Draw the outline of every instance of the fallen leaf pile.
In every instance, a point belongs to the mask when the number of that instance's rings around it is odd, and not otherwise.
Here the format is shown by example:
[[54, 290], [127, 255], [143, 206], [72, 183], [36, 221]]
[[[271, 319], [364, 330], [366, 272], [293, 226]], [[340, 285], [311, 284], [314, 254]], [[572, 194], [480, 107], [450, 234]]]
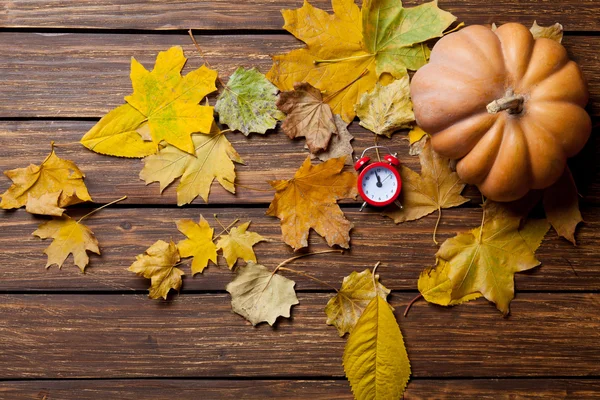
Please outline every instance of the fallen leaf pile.
[[[284, 27], [307, 46], [273, 58], [273, 66], [266, 76], [255, 68], [238, 67], [225, 85], [207, 65], [181, 75], [187, 60], [179, 45], [159, 53], [151, 72], [132, 57], [130, 76], [133, 90], [122, 105], [108, 112], [81, 138], [81, 145], [101, 155], [144, 159], [139, 177], [147, 184], [158, 182], [160, 194], [177, 179], [177, 206], [189, 205], [198, 197], [207, 203], [214, 180], [235, 195], [236, 165], [244, 163], [226, 135], [264, 133], [279, 125], [290, 139], [304, 137], [310, 154], [291, 179], [268, 181], [275, 194], [265, 214], [279, 218], [283, 241], [295, 251], [307, 247], [311, 229], [324, 238], [328, 245], [349, 248], [352, 222], [347, 219], [337, 201], [357, 197], [357, 176], [346, 164], [352, 164], [353, 150], [348, 126], [357, 115], [362, 126], [379, 136], [390, 138], [397, 130], [409, 129], [410, 155], [419, 155], [420, 174], [402, 165], [401, 208], [393, 206], [383, 212], [397, 224], [419, 219], [437, 211], [438, 219], [432, 236], [435, 243], [442, 210], [462, 205], [470, 200], [461, 194], [466, 185], [460, 181], [450, 161], [433, 152], [427, 133], [414, 124], [408, 70], [416, 70], [428, 62], [430, 51], [425, 41], [441, 36], [457, 18], [439, 8], [435, 1], [408, 8], [393, 0], [364, 0], [360, 9], [353, 0], [332, 0], [333, 15], [312, 6], [307, 0], [299, 10], [283, 10]], [[514, 274], [541, 265], [535, 254], [551, 225], [560, 236], [575, 244], [575, 229], [581, 221], [577, 188], [568, 168], [559, 181], [544, 191], [534, 192], [518, 205], [484, 202], [481, 226], [445, 240], [435, 255], [435, 265], [421, 272], [417, 287], [426, 301], [448, 307], [485, 296], [506, 316], [514, 293]], [[265, 322], [273, 326], [279, 317], [289, 318], [294, 305], [299, 304], [294, 281], [282, 275], [285, 271], [298, 274], [334, 289], [328, 282], [283, 266], [299, 257], [342, 250], [305, 253], [285, 260], [272, 270], [258, 263], [253, 246], [268, 239], [250, 229], [250, 220], [236, 227], [238, 220], [226, 227], [217, 233], [201, 215], [198, 222], [183, 218], [175, 223], [184, 238], [177, 242], [158, 240], [137, 257], [128, 270], [150, 281], [149, 298], [166, 300], [171, 292], [181, 290], [185, 265], [189, 264], [192, 276], [203, 273], [210, 263], [219, 267], [220, 256], [235, 275], [225, 289], [231, 294], [232, 310], [255, 325]], [[344, 369], [356, 399], [399, 399], [403, 394], [412, 370], [394, 310], [387, 300], [390, 290], [383, 286], [375, 272], [368, 269], [348, 275], [326, 306], [327, 324], [335, 326], [340, 337], [349, 334], [343, 357]], [[92, 200], [84, 181], [85, 174], [74, 163], [56, 156], [53, 143], [50, 154], [39, 164], [3, 172], [13, 183], [1, 196], [0, 209], [24, 208], [29, 213], [53, 217], [41, 223], [33, 235], [53, 242], [43, 251], [47, 256], [46, 268], [56, 263], [60, 269], [70, 255], [83, 273], [89, 262], [88, 251], [100, 255], [98, 240], [82, 220], [123, 198], [104, 205], [76, 220], [65, 214], [65, 207]], [[562, 41], [562, 26], [540, 27], [535, 21], [531, 29], [532, 35]], [[527, 216], [540, 199], [547, 218], [534, 220]], [[217, 78], [222, 86], [213, 110], [205, 96], [217, 90]]]
[[[170, 290], [179, 291], [182, 284], [183, 271], [175, 267], [181, 264], [180, 259], [192, 258], [191, 267], [192, 275], [202, 273], [210, 261], [218, 267], [217, 252], [221, 249], [228, 265], [231, 270], [239, 258], [250, 263], [257, 262], [253, 247], [256, 243], [267, 240], [257, 233], [248, 231], [250, 220], [239, 227], [225, 228], [215, 239], [214, 230], [201, 215], [198, 223], [187, 219], [177, 221], [177, 229], [187, 237], [177, 243], [159, 240], [146, 250], [146, 253], [136, 256], [136, 261], [127, 269], [151, 280], [149, 298], [154, 299], [162, 298], [166, 299]], [[215, 244], [216, 239], [220, 240]]]
[[326, 94], [328, 103], [335, 114], [339, 114], [345, 121], [351, 122], [355, 115], [354, 107], [364, 93], [373, 89], [382, 75], [387, 74], [398, 80], [406, 75], [408, 70], [415, 70], [426, 64], [429, 56], [429, 49], [423, 42], [440, 36], [456, 19], [453, 15], [438, 8], [436, 1], [405, 9], [399, 1], [384, 1], [366, 0], [360, 10], [353, 0], [333, 0], [333, 15], [314, 7], [308, 1], [299, 9], [282, 11], [285, 22], [284, 28], [306, 44], [306, 48], [291, 51], [287, 54], [273, 57], [273, 67], [266, 76], [283, 91], [291, 91], [296, 83], [307, 82]]

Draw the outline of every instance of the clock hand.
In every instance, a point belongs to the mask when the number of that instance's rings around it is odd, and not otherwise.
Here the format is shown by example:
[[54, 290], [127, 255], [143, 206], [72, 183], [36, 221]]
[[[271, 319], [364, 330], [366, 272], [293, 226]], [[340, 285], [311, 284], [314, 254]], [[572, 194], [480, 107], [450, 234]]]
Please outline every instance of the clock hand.
[[374, 171], [375, 173], [375, 177], [376, 175], [377, 182], [376, 186], [380, 188], [382, 187], [382, 182], [379, 176], [376, 171]]
[[393, 175], [391, 172], [387, 177], [383, 179], [384, 180], [379, 182], [381, 183], [385, 182], [388, 178], [392, 177]]

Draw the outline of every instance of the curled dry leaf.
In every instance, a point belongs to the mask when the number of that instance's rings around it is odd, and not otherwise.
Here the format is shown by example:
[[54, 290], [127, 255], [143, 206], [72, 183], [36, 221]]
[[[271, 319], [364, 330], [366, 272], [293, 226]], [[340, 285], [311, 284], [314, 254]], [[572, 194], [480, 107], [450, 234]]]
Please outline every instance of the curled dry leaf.
[[579, 197], [576, 186], [569, 168], [566, 168], [561, 178], [553, 185], [544, 191], [543, 200], [543, 204], [546, 214], [547, 219], [559, 235], [565, 238], [576, 246], [575, 233], [578, 224], [583, 221], [581, 213], [579, 209]]
[[257, 262], [253, 247], [256, 243], [267, 240], [259, 234], [255, 232], [247, 231], [250, 224], [250, 221], [240, 225], [242, 226], [232, 228], [227, 235], [222, 235], [217, 243], [216, 247], [222, 250], [229, 269], [233, 268], [239, 258], [240, 258], [247, 262]]
[[208, 266], [208, 262], [211, 261], [217, 266], [217, 247], [213, 241], [213, 230], [203, 216], [200, 216], [199, 224], [189, 219], [182, 219], [177, 222], [177, 229], [188, 238], [178, 242], [177, 247], [182, 258], [193, 257], [191, 266], [192, 274], [201, 273]]
[[561, 44], [563, 37], [563, 26], [559, 23], [555, 23], [554, 25], [547, 27], [543, 27], [537, 24], [535, 20], [530, 30], [532, 34], [535, 39], [542, 38], [547, 38], [555, 41]]
[[381, 296], [375, 296], [369, 303], [349, 337], [344, 351], [343, 360], [344, 369], [356, 399], [401, 399], [411, 374], [410, 363], [401, 332], [391, 307]]
[[93, 233], [88, 227], [64, 214], [61, 218], [55, 218], [49, 221], [40, 224], [38, 228], [33, 234], [43, 239], [52, 238], [53, 242], [43, 251], [48, 257], [46, 269], [55, 263], [60, 269], [70, 253], [74, 255], [74, 264], [78, 266], [83, 273], [89, 261], [86, 251], [90, 251], [99, 255], [100, 251], [98, 247], [98, 242]]
[[32, 214], [46, 215], [53, 216], [62, 216], [65, 210], [65, 208], [58, 207], [58, 202], [61, 194], [61, 190], [57, 192], [51, 192], [43, 194], [39, 197], [33, 197], [31, 193], [28, 193], [27, 196], [26, 211]]
[[[334, 297], [329, 300], [325, 309], [327, 316], [327, 324], [332, 325], [336, 327], [340, 336], [351, 332], [361, 316], [364, 310], [375, 296], [379, 295], [385, 300], [391, 291], [379, 282], [379, 275], [373, 276], [371, 270], [367, 269], [359, 273], [354, 271], [348, 276], [344, 277], [341, 288]], [[373, 286], [375, 281], [377, 286]]]
[[[450, 304], [454, 301], [464, 301], [470, 296], [480, 292], [487, 300], [495, 303], [497, 308], [505, 315], [509, 313], [509, 305], [514, 296], [514, 274], [540, 265], [534, 254], [550, 227], [546, 220], [528, 220], [521, 228], [521, 218], [508, 210], [502, 204], [488, 201], [484, 205], [484, 214], [481, 226], [466, 233], [462, 233], [445, 241], [435, 256], [444, 261], [437, 264], [444, 271], [436, 271], [443, 278], [435, 280], [444, 282], [444, 273], [450, 281], [450, 285], [446, 286], [446, 291], [450, 296]], [[438, 294], [432, 300], [447, 298]]]
[[281, 127], [287, 136], [293, 139], [297, 137], [306, 137], [306, 142], [311, 153], [315, 153], [319, 151], [327, 149], [331, 138], [332, 134], [337, 134], [337, 128], [332, 111], [329, 105], [323, 102], [321, 91], [306, 83], [295, 83], [293, 91], [286, 91], [281, 93], [277, 102], [277, 107], [287, 115], [287, 116]]
[[85, 175], [72, 161], [62, 159], [57, 156], [53, 148], [50, 153], [40, 166], [31, 164], [27, 167], [4, 171], [5, 175], [14, 182], [2, 196], [0, 207], [4, 209], [18, 208], [27, 205], [29, 211], [37, 214], [60, 215], [58, 209], [83, 202], [92, 201], [83, 179]]
[[356, 175], [351, 172], [341, 172], [345, 163], [345, 157], [332, 159], [320, 164], [313, 166], [309, 156], [291, 179], [272, 181], [268, 182], [276, 191], [274, 198], [267, 211], [267, 215], [275, 216], [281, 220], [283, 240], [295, 250], [308, 246], [307, 238], [311, 228], [326, 239], [329, 246], [338, 245], [344, 248], [348, 248], [350, 239], [349, 231], [354, 225], [346, 219], [342, 211], [337, 204], [337, 199], [348, 198], [355, 198], [357, 194], [356, 183]]
[[240, 131], [246, 136], [252, 133], [259, 133], [264, 134], [267, 130], [275, 127], [278, 121], [286, 117], [278, 110], [276, 105], [278, 89], [256, 68], [248, 69], [239, 67], [231, 76], [224, 90], [219, 96], [214, 110], [219, 114], [220, 122], [226, 124], [230, 129]]
[[437, 210], [439, 214], [438, 221], [441, 216], [441, 209], [455, 207], [468, 202], [468, 199], [460, 195], [465, 186], [458, 177], [457, 173], [450, 170], [449, 159], [444, 158], [433, 151], [428, 141], [419, 155], [421, 167], [421, 175], [401, 165], [402, 190], [399, 198], [404, 208], [392, 207], [385, 211], [384, 215], [390, 217], [397, 223], [419, 219]]
[[180, 259], [177, 247], [173, 241], [169, 243], [159, 240], [146, 250], [145, 254], [136, 255], [136, 261], [127, 269], [130, 271], [151, 280], [151, 285], [149, 291], [149, 297], [152, 299], [158, 299], [162, 297], [166, 300], [168, 294], [171, 289], [178, 291], [182, 284], [182, 277], [185, 273], [180, 269], [175, 267], [178, 263]]
[[414, 114], [412, 110], [412, 103], [410, 99], [410, 88], [408, 75], [406, 75], [384, 87], [379, 82], [371, 92], [363, 94], [355, 108], [358, 118], [360, 118], [360, 125], [370, 130], [376, 134], [389, 137], [397, 130], [410, 128], [414, 120]]
[[355, 115], [354, 106], [362, 94], [373, 89], [382, 74], [390, 74], [396, 78], [406, 75], [407, 69], [415, 70], [427, 63], [430, 51], [422, 42], [441, 36], [443, 32], [456, 18], [451, 14], [439, 9], [436, 2], [429, 2], [413, 8], [403, 8], [401, 2], [392, 0], [376, 1], [364, 1], [362, 10], [351, 0], [333, 0], [333, 15], [314, 7], [307, 0], [300, 9], [282, 11], [285, 22], [284, 28], [306, 44], [306, 48], [294, 50], [286, 54], [273, 57], [273, 67], [266, 76], [282, 90], [291, 90], [295, 82], [307, 82], [324, 92], [328, 96], [327, 101], [335, 114], [339, 114], [347, 122], [351, 122]]
[[462, 298], [452, 299], [452, 288], [454, 283], [449, 279], [448, 274], [449, 263], [444, 260], [438, 258], [436, 267], [429, 268], [421, 272], [418, 282], [418, 289], [425, 300], [431, 303], [446, 306], [456, 305], [479, 298], [483, 295], [478, 292], [468, 294]]
[[231, 294], [233, 311], [242, 316], [255, 325], [265, 321], [272, 326], [278, 317], [290, 318], [290, 307], [299, 303], [294, 288], [295, 282], [278, 274], [274, 274], [262, 265], [250, 262], [246, 265], [238, 267], [235, 279], [227, 285], [226, 290]]
[[179, 177], [181, 177], [177, 190], [177, 202], [179, 206], [191, 203], [198, 195], [207, 203], [212, 182], [216, 178], [223, 188], [235, 194], [234, 180], [236, 176], [234, 162], [243, 163], [242, 159], [222, 132], [214, 125], [210, 135], [200, 134], [191, 136], [195, 147], [195, 155], [192, 155], [173, 146], [168, 145], [157, 153], [144, 159], [145, 166], [140, 173], [140, 178], [148, 184], [154, 182], [160, 182], [160, 193], [172, 182]]
[[352, 160], [354, 150], [351, 143], [354, 138], [349, 132], [347, 128], [347, 123], [341, 119], [340, 115], [334, 115], [334, 119], [337, 129], [337, 134], [331, 137], [327, 150], [321, 151], [311, 155], [311, 159], [318, 159], [322, 161], [326, 161], [333, 158], [346, 157], [345, 165], [352, 165], [353, 161]]
[[[125, 157], [144, 157], [157, 152], [159, 143], [163, 140], [183, 151], [193, 154], [194, 150], [191, 134], [198, 132], [209, 133], [213, 122], [213, 107], [198, 105], [202, 98], [216, 90], [215, 81], [218, 73], [204, 66], [182, 77], [180, 73], [187, 60], [181, 47], [175, 46], [158, 54], [154, 68], [151, 72], [147, 70], [133, 57], [131, 63], [131, 78], [134, 94], [125, 97], [127, 103], [109, 112], [81, 139], [81, 143], [91, 150], [102, 154]], [[151, 136], [152, 142], [145, 141], [138, 131], [139, 127]]]

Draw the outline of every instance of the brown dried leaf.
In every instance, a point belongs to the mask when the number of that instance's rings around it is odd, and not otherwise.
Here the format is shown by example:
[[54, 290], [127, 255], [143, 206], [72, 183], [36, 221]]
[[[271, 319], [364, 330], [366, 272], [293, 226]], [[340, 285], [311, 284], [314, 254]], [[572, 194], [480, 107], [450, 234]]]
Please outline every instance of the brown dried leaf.
[[295, 83], [293, 91], [287, 91], [281, 93], [277, 102], [277, 107], [288, 116], [282, 124], [283, 131], [292, 139], [298, 137], [306, 137], [306, 142], [311, 153], [327, 149], [330, 141], [331, 135], [337, 133], [337, 128], [332, 111], [329, 105], [323, 102], [323, 98], [320, 91], [307, 83]]
[[579, 208], [579, 200], [576, 186], [569, 168], [566, 168], [561, 178], [553, 185], [544, 191], [543, 199], [543, 203], [547, 219], [559, 235], [565, 238], [576, 246], [575, 234], [576, 228], [579, 223], [583, 221]]

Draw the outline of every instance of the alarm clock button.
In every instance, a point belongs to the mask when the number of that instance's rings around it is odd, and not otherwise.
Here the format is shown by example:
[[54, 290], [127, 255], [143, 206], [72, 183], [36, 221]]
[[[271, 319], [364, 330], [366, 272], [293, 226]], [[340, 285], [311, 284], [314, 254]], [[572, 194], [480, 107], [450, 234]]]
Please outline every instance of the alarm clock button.
[[396, 166], [400, 165], [399, 159], [389, 154], [384, 156], [384, 159], [391, 164], [391, 165]]
[[354, 167], [357, 172], [359, 170], [368, 163], [369, 163], [370, 159], [370, 157], [366, 156], [361, 158], [354, 164]]

